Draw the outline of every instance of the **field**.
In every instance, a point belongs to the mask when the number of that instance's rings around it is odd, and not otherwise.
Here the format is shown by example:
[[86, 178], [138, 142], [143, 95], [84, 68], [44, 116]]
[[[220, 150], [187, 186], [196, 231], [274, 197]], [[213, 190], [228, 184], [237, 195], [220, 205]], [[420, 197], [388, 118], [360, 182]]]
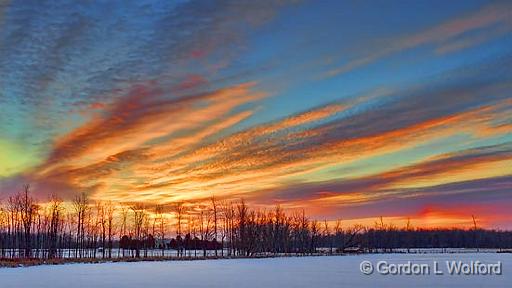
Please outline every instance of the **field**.
[[[111, 287], [156, 287], [326, 287], [443, 287], [448, 285], [452, 287], [512, 287], [512, 254], [482, 253], [447, 253], [445, 254], [381, 254], [345, 256], [300, 257], [255, 259], [237, 259], [190, 261], [145, 262], [125, 263], [48, 265], [16, 268], [0, 268], [0, 287], [50, 287], [54, 288], [67, 287], [79, 288], [84, 287], [106, 288]], [[360, 263], [365, 259], [375, 264], [382, 260], [395, 264], [411, 262], [429, 264], [436, 260], [445, 271], [445, 261], [453, 260], [466, 262], [475, 261], [490, 263], [502, 262], [502, 275], [434, 275], [381, 275], [374, 273], [368, 276], [360, 272]]]

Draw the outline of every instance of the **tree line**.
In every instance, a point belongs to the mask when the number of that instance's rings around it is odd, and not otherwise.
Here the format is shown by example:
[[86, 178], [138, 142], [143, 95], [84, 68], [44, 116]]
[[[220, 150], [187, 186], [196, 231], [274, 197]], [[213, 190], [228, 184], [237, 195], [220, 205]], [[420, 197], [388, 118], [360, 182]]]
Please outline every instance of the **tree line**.
[[402, 228], [379, 221], [372, 228], [359, 225], [343, 228], [340, 220], [332, 222], [309, 219], [303, 210], [286, 213], [280, 206], [267, 210], [252, 209], [243, 201], [220, 201], [212, 196], [207, 203], [198, 204], [192, 207], [182, 202], [171, 205], [156, 205], [150, 208], [140, 204], [118, 206], [112, 202], [92, 201], [84, 193], [77, 196], [68, 204], [55, 197], [44, 203], [39, 203], [31, 196], [30, 186], [26, 185], [22, 192], [10, 197], [0, 205], [0, 258], [34, 258], [45, 259], [62, 258], [171, 257], [249, 257], [275, 255], [294, 255], [329, 254], [353, 252], [391, 252], [397, 249], [428, 248], [512, 248], [512, 232], [479, 229], [475, 223], [472, 229], [414, 229], [408, 225]]

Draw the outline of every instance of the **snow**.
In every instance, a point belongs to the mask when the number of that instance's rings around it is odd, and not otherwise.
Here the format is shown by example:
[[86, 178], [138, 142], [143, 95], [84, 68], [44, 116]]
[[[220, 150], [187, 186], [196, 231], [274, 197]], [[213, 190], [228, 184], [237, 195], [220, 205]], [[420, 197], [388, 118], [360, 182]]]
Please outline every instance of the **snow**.
[[[47, 265], [21, 268], [0, 268], [0, 287], [50, 287], [54, 288], [67, 287], [79, 288], [84, 287], [104, 288], [109, 287], [143, 287], [148, 288], [173, 287], [310, 287], [443, 287], [448, 285], [452, 287], [512, 287], [512, 254], [482, 253], [448, 253], [444, 254], [382, 254], [343, 256], [300, 257], [255, 259], [235, 259], [215, 260], [148, 262], [90, 264], [71, 264], [52, 266]], [[443, 264], [445, 260], [478, 261], [489, 263], [502, 262], [503, 275], [428, 275], [424, 276], [410, 275], [365, 275], [360, 272], [359, 265], [364, 259], [374, 263], [384, 260], [390, 263], [405, 263], [409, 261], [416, 263], [431, 263], [435, 260]]]

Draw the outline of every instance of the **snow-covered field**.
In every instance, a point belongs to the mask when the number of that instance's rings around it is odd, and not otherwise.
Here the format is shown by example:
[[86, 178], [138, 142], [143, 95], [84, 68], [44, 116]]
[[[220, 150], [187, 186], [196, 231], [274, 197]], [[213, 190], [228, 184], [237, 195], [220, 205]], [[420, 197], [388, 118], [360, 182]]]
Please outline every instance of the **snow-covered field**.
[[[256, 259], [150, 262], [94, 264], [72, 264], [53, 266], [39, 266], [23, 268], [8, 268], [0, 269], [0, 288], [17, 287], [40, 287], [65, 288], [93, 287], [98, 288], [109, 287], [142, 287], [146, 288], [169, 287], [330, 287], [444, 287], [512, 287], [512, 254], [482, 253], [464, 253], [462, 254], [376, 254], [370, 255], [307, 257]], [[437, 261], [444, 275], [381, 275], [377, 273], [366, 275], [360, 272], [360, 263], [366, 259], [375, 265], [380, 261], [387, 261], [390, 265], [411, 262], [417, 264], [425, 264], [432, 266], [433, 261]], [[502, 263], [502, 275], [448, 275], [445, 262], [453, 260], [466, 262], [479, 261], [486, 263]]]

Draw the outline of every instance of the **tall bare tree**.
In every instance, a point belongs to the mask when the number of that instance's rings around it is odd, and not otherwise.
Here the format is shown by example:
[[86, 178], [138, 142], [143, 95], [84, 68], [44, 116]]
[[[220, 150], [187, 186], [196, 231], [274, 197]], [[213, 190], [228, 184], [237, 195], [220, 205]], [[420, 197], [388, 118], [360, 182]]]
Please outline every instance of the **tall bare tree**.
[[30, 185], [26, 184], [24, 187], [23, 192], [20, 198], [20, 214], [23, 227], [24, 235], [24, 255], [26, 258], [30, 258], [32, 249], [31, 244], [31, 231], [34, 219], [35, 211], [37, 207], [34, 200], [30, 195]]
[[[213, 238], [214, 244], [216, 244], [218, 237], [217, 229], [218, 219], [218, 206], [216, 201], [215, 196], [212, 195], [211, 200], [212, 213], [213, 221]], [[216, 258], [218, 256], [217, 245], [215, 245], [215, 254]]]
[[133, 233], [135, 240], [135, 257], [139, 258], [140, 256], [140, 251], [143, 238], [142, 239], [143, 233], [144, 224], [146, 217], [146, 211], [144, 205], [139, 203], [131, 207], [131, 209], [133, 213], [133, 229], [134, 229]]
[[81, 258], [82, 258], [83, 254], [82, 248], [84, 248], [85, 240], [85, 220], [87, 212], [89, 208], [89, 200], [87, 194], [83, 193], [77, 195], [73, 201], [72, 205], [76, 214], [77, 220], [76, 225], [77, 223], [76, 237], [75, 256]]

